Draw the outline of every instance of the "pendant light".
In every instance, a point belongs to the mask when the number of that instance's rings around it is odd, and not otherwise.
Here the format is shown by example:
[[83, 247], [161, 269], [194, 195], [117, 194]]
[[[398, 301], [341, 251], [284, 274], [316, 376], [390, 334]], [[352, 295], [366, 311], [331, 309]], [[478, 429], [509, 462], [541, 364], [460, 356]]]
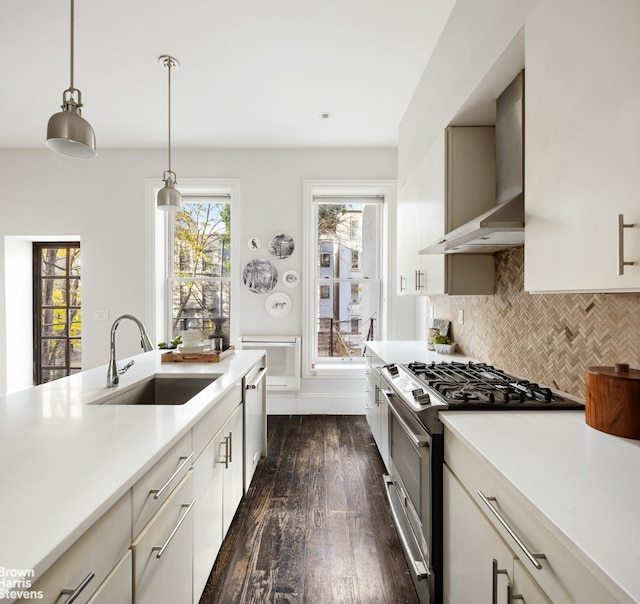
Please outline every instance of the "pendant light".
[[177, 183], [175, 174], [171, 169], [171, 70], [175, 68], [179, 67], [179, 62], [173, 57], [166, 55], [161, 55], [158, 60], [168, 69], [168, 168], [163, 175], [163, 179], [165, 186], [158, 192], [157, 199], [157, 208], [168, 211], [178, 211], [182, 210], [182, 197], [179, 191], [174, 187]]
[[58, 153], [79, 158], [92, 158], [97, 155], [94, 131], [91, 126], [81, 115], [82, 100], [80, 90], [74, 88], [74, 0], [70, 0], [71, 9], [70, 30], [70, 87], [63, 92], [63, 98], [62, 111], [55, 114], [50, 118], [47, 128], [47, 146]]

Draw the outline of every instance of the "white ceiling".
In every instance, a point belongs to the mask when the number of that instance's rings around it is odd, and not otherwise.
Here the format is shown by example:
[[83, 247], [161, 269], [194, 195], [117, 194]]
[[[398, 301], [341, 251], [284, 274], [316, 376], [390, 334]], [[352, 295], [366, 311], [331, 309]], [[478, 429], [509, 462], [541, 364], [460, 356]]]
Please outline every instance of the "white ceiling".
[[[167, 146], [167, 70], [157, 60], [161, 54], [176, 56], [182, 66], [172, 73], [172, 147], [397, 146], [399, 123], [456, 0], [271, 0], [75, 0], [75, 87], [82, 91], [83, 115], [95, 129], [98, 148]], [[48, 118], [60, 108], [63, 91], [69, 87], [70, 0], [6, 0], [0, 21], [0, 48], [4, 57], [0, 103], [0, 148], [43, 148]], [[331, 112], [331, 119], [321, 119], [321, 112]]]

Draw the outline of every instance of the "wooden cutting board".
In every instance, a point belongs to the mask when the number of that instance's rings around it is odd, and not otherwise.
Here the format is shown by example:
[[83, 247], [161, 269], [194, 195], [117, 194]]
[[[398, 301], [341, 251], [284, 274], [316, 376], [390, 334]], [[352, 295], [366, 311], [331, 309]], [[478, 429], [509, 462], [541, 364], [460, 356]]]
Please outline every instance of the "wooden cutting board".
[[618, 364], [614, 367], [589, 367], [585, 373], [586, 385], [585, 410], [586, 423], [590, 426], [605, 433], [628, 438], [640, 439], [640, 370], [632, 369], [626, 364]]
[[186, 362], [213, 363], [219, 362], [234, 353], [235, 349], [235, 346], [231, 346], [226, 350], [219, 352], [187, 353], [181, 353], [172, 351], [162, 354], [161, 358], [161, 362], [166, 363]]

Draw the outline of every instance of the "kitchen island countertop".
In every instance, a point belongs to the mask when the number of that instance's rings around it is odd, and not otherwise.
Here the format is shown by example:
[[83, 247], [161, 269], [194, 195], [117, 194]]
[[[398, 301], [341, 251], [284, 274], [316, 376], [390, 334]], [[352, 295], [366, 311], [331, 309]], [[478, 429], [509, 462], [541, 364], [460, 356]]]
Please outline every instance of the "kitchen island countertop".
[[[165, 352], [157, 350], [132, 357], [135, 363], [120, 379], [120, 384], [114, 388], [106, 389], [107, 366], [91, 369], [47, 384], [0, 396], [0, 569], [32, 571], [34, 581], [89, 527], [134, 484], [176, 442], [184, 435], [263, 357], [264, 350], [238, 350], [218, 363], [161, 363], [161, 354]], [[105, 396], [156, 374], [205, 377], [213, 374], [219, 377], [185, 405], [110, 405], [90, 404]], [[130, 359], [120, 359], [120, 367]]]
[[[640, 602], [640, 512], [640, 441], [613, 436], [594, 429], [586, 424], [584, 411], [487, 411], [446, 411], [438, 414], [446, 430], [452, 432], [472, 449], [504, 482], [525, 507], [583, 562], [585, 567], [595, 576], [622, 602]], [[426, 342], [367, 342], [367, 347], [385, 363], [395, 362], [469, 360], [461, 355], [439, 355], [426, 351]]]

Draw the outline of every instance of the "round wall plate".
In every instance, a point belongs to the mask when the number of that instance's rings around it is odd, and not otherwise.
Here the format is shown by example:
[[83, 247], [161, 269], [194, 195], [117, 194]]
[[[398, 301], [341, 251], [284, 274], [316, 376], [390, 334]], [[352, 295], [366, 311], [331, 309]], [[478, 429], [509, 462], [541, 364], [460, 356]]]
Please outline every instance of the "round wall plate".
[[282, 318], [287, 316], [291, 313], [292, 303], [291, 299], [285, 292], [275, 292], [267, 298], [265, 305], [266, 311], [272, 318]]
[[278, 272], [275, 266], [269, 260], [258, 258], [249, 262], [245, 267], [243, 273], [243, 282], [253, 293], [267, 293], [274, 288], [278, 280]]
[[269, 250], [272, 255], [278, 258], [283, 259], [288, 257], [293, 253], [295, 245], [292, 237], [285, 234], [279, 234], [274, 236], [269, 243]]
[[282, 282], [284, 286], [289, 288], [293, 288], [297, 287], [299, 283], [300, 277], [297, 271], [293, 270], [288, 270], [282, 274]]

